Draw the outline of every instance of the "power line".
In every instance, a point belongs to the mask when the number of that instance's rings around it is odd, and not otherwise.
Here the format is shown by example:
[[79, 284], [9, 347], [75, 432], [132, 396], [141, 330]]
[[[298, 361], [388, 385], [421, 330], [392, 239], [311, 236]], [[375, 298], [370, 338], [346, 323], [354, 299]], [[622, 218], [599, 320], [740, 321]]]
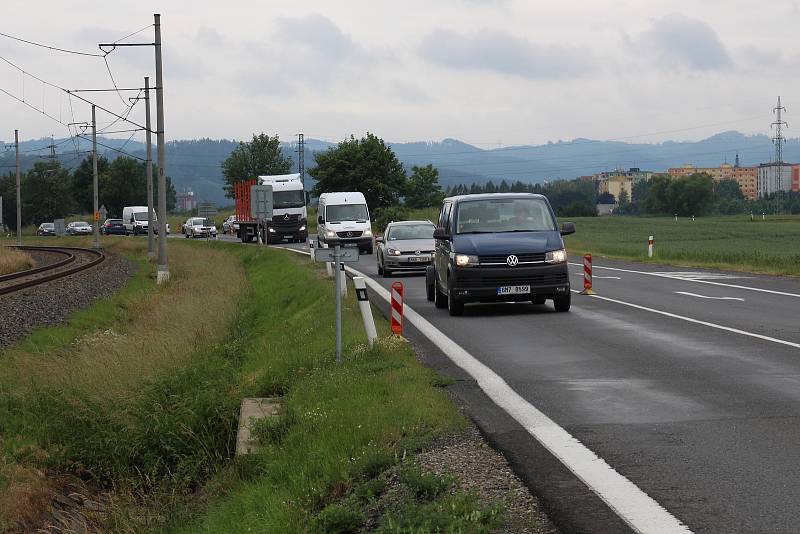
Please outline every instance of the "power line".
[[105, 57], [107, 52], [102, 54], [87, 52], [76, 51], [43, 44], [31, 41], [4, 33], [0, 32], [0, 36], [28, 44], [60, 52], [78, 55], [94, 57]]

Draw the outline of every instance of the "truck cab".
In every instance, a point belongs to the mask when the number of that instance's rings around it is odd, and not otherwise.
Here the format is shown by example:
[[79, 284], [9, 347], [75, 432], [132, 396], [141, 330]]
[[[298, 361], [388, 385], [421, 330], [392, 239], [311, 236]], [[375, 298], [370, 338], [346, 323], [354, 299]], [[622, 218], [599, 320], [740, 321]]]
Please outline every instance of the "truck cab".
[[[299, 173], [283, 175], [268, 175], [260, 176], [255, 180], [239, 182], [235, 184], [236, 206], [236, 218], [230, 223], [237, 231], [238, 235], [243, 242], [249, 242], [260, 236], [266, 239], [268, 243], [279, 243], [285, 240], [292, 242], [305, 242], [308, 238], [306, 196], [302, 181]], [[250, 186], [255, 185], [271, 185], [273, 192], [273, 215], [271, 220], [267, 221], [264, 228], [260, 221], [253, 219], [250, 210]]]
[[347, 247], [358, 247], [362, 254], [373, 254], [373, 237], [368, 207], [364, 195], [359, 192], [332, 192], [322, 194], [319, 199], [318, 214], [318, 232], [317, 241], [319, 246], [330, 246], [339, 245]]

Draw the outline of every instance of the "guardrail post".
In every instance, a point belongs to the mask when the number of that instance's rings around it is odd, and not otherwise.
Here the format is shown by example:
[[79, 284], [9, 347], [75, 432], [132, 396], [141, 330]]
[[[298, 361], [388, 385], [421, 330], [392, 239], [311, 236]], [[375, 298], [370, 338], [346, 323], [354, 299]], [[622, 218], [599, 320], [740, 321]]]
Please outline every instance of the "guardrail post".
[[377, 333], [371, 308], [368, 300], [366, 284], [363, 277], [354, 277], [353, 280], [354, 285], [358, 302], [364, 323], [364, 325], [370, 348], [372, 348], [377, 338]]
[[586, 295], [590, 295], [594, 294], [593, 290], [592, 277], [592, 254], [584, 254], [584, 290], [580, 293]]

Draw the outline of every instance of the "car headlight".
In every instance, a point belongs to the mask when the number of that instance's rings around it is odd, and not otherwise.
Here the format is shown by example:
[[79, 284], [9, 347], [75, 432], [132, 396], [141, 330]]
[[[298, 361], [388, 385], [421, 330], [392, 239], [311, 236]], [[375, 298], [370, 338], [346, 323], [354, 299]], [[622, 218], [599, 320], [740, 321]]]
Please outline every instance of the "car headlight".
[[326, 238], [332, 238], [336, 237], [336, 235], [335, 231], [331, 230], [326, 230], [325, 233]]
[[456, 266], [461, 267], [466, 267], [473, 266], [478, 264], [478, 257], [474, 255], [455, 254], [455, 262]]
[[386, 254], [393, 256], [400, 256], [401, 254], [402, 253], [398, 250], [393, 248], [387, 248]]
[[306, 225], [302, 225], [302, 227], [301, 225], [298, 231], [305, 231], [306, 229]]
[[563, 263], [567, 261], [567, 254], [565, 249], [560, 249], [552, 251], [546, 253], [545, 261], [548, 263], [555, 263], [553, 264]]
[[372, 236], [372, 232], [371, 229], [368, 229], [363, 232], [363, 236], [367, 237], [371, 237]]

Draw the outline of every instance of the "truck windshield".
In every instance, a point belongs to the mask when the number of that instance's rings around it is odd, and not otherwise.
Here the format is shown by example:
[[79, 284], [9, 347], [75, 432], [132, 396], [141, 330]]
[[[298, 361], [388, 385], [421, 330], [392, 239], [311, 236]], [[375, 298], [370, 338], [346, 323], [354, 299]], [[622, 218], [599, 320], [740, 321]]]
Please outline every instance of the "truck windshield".
[[303, 190], [296, 190], [294, 191], [277, 191], [273, 193], [273, 205], [274, 209], [300, 208], [305, 206], [305, 196]]
[[366, 205], [362, 204], [343, 204], [341, 205], [330, 205], [326, 207], [326, 221], [332, 223], [344, 221], [364, 221], [368, 220], [368, 214]]
[[483, 200], [467, 201], [459, 203], [457, 218], [456, 233], [462, 234], [467, 233], [526, 232], [555, 230], [555, 223], [548, 207], [542, 199], [532, 198], [493, 198]]

